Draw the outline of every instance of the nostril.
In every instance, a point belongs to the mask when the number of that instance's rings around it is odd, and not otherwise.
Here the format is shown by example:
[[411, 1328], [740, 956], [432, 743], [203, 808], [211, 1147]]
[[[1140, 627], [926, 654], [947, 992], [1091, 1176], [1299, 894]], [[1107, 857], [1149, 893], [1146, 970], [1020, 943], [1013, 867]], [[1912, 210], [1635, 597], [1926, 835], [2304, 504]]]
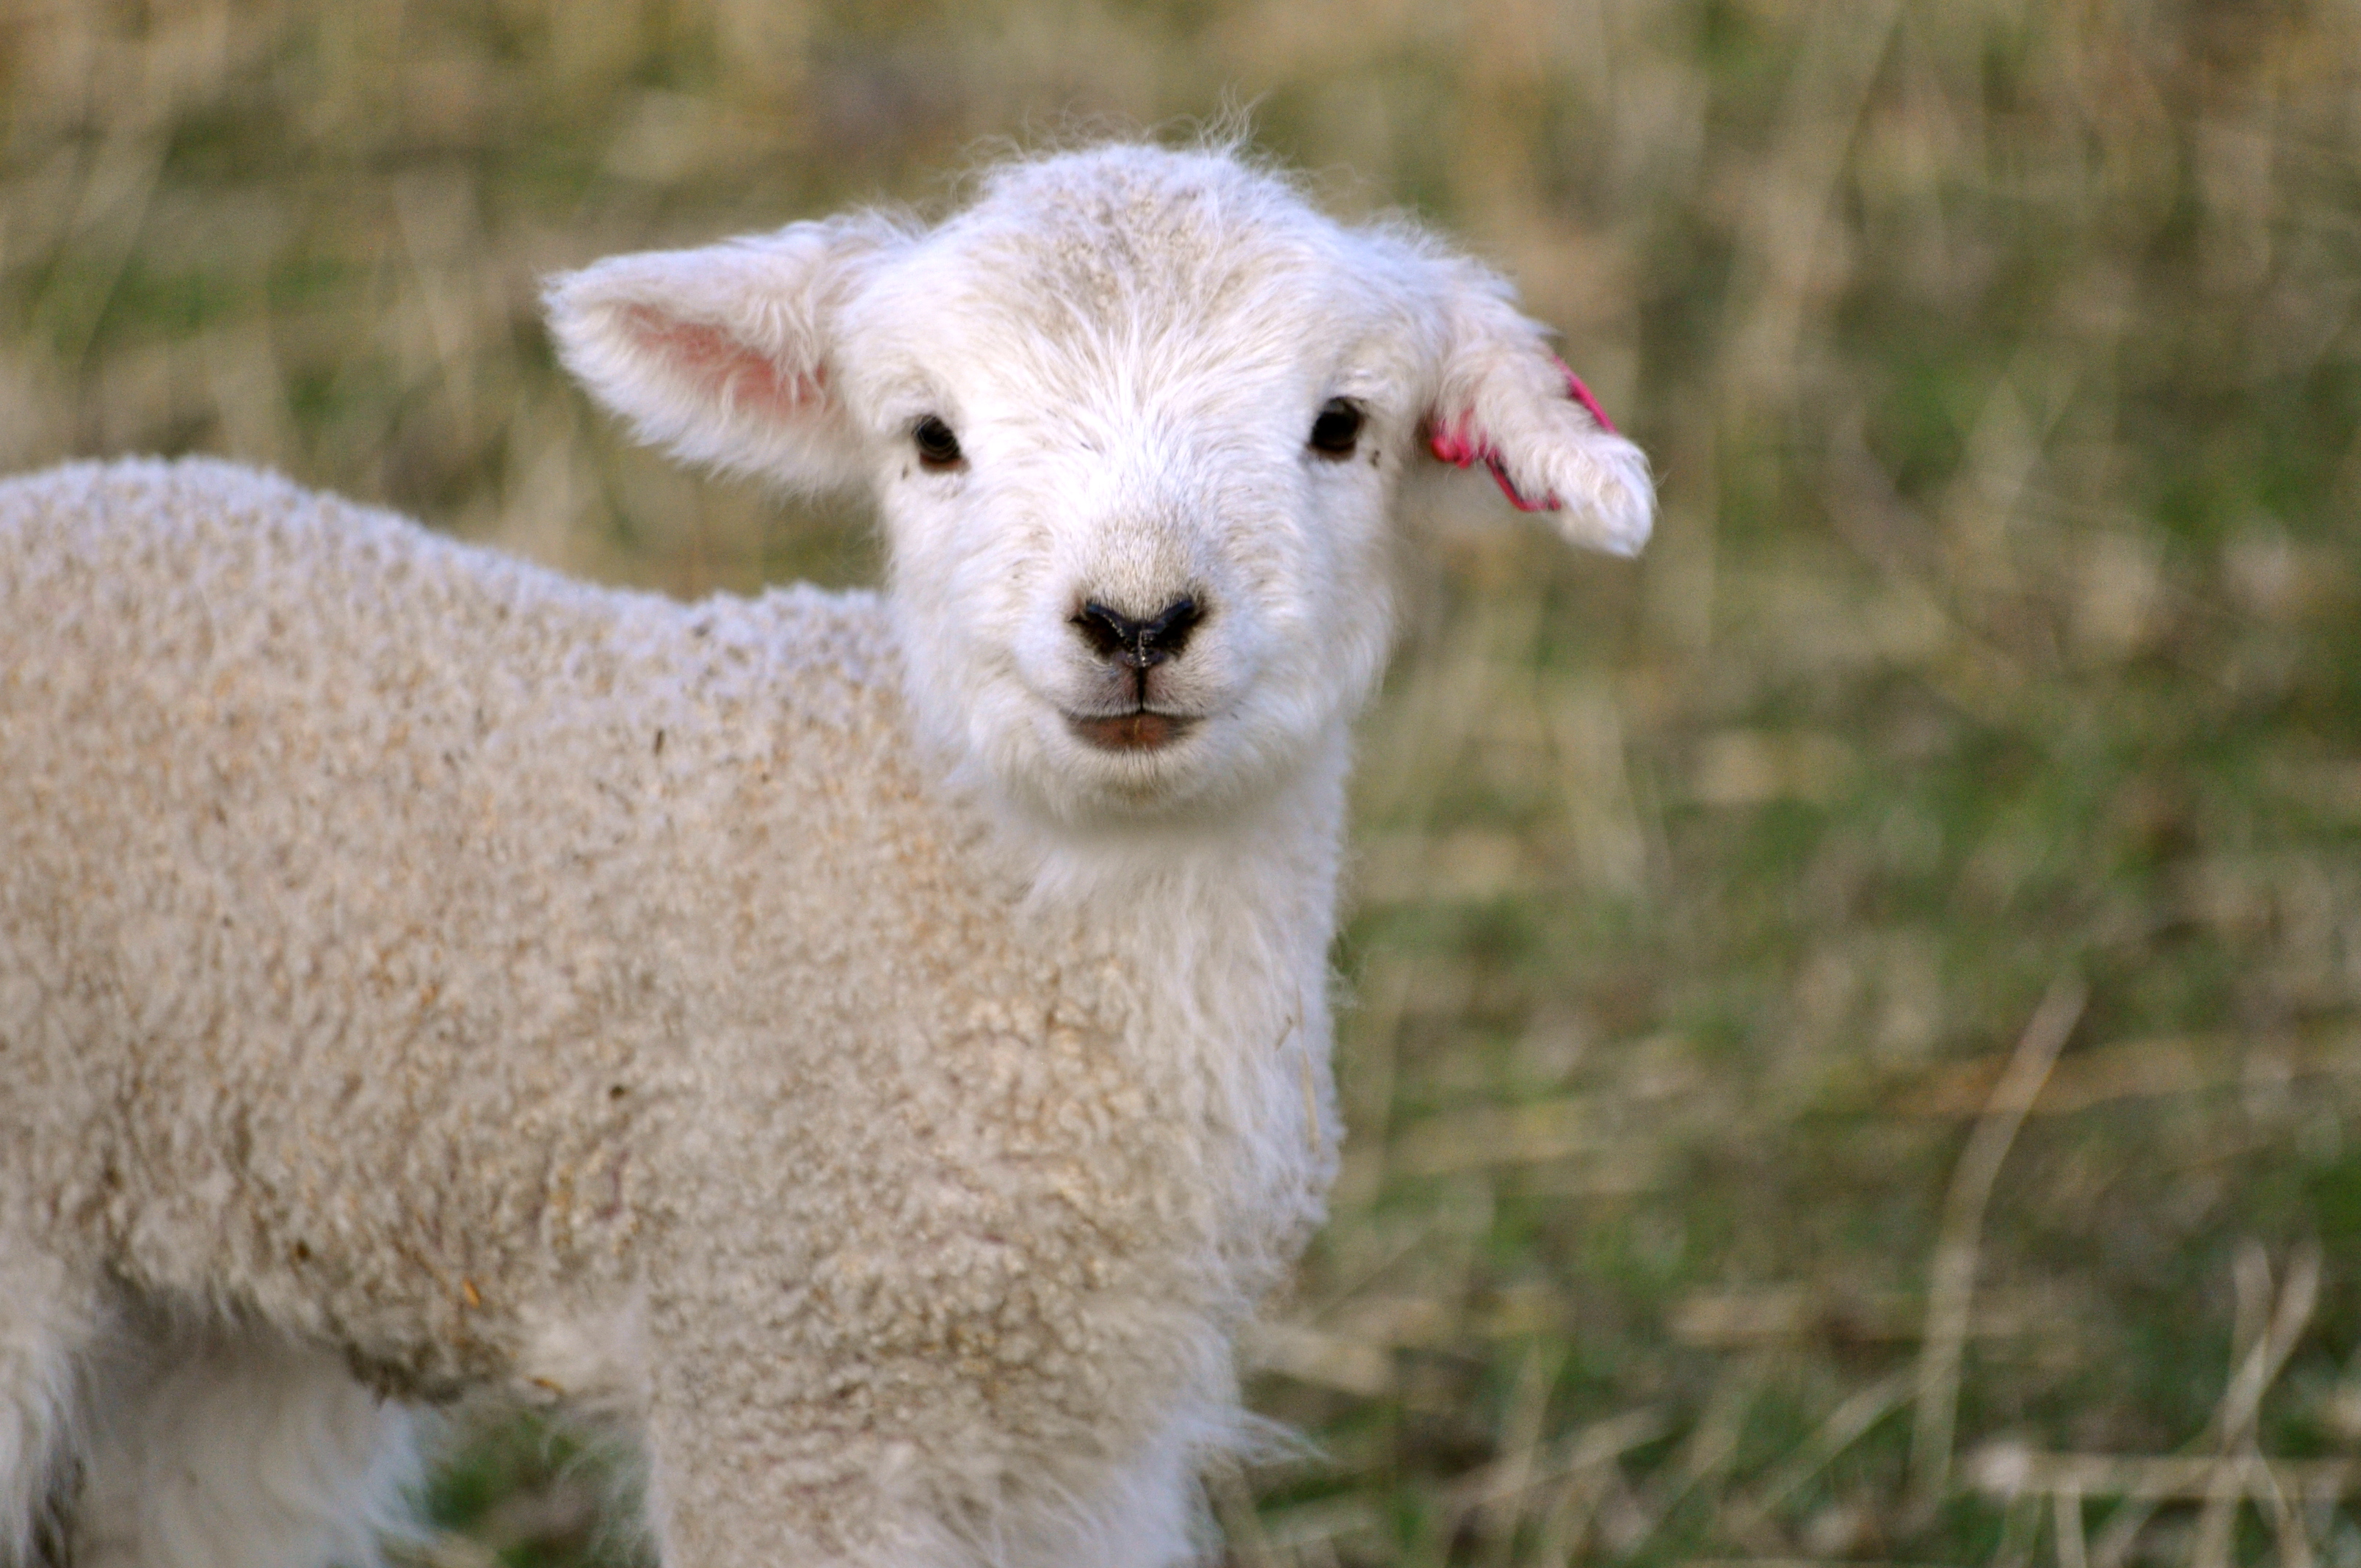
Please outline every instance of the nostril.
[[1089, 601], [1070, 621], [1101, 658], [1120, 659], [1132, 650], [1138, 638], [1139, 623], [1096, 601]]
[[1179, 655], [1204, 616], [1195, 598], [1184, 595], [1168, 605], [1154, 617], [1143, 620], [1126, 615], [1096, 600], [1087, 601], [1070, 621], [1098, 656], [1141, 671]]
[[1181, 652], [1202, 615], [1193, 597], [1183, 596], [1167, 607], [1159, 615], [1141, 628], [1138, 644], [1143, 653], [1176, 658]]

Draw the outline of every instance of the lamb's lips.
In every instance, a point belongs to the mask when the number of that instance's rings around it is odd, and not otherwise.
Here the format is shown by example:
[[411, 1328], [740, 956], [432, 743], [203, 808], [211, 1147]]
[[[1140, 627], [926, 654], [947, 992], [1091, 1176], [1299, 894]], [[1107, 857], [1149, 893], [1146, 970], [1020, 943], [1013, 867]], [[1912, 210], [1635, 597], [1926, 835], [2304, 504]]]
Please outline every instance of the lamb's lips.
[[1069, 723], [1077, 734], [1087, 742], [1103, 750], [1148, 751], [1159, 750], [1181, 738], [1196, 722], [1191, 717], [1159, 713], [1142, 709], [1126, 714], [1097, 717], [1069, 716]]

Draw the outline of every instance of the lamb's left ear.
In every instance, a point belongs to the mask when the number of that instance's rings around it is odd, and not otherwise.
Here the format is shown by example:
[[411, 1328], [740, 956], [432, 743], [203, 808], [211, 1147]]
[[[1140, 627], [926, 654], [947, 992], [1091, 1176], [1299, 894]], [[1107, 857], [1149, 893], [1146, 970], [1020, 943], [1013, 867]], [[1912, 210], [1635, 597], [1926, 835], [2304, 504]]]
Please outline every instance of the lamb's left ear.
[[1573, 543], [1623, 555], [1636, 554], [1651, 532], [1654, 497], [1644, 454], [1619, 433], [1579, 378], [1548, 348], [1543, 328], [1514, 310], [1510, 288], [1494, 273], [1465, 258], [1433, 258], [1442, 277], [1442, 356], [1434, 401], [1426, 418], [1428, 442], [1435, 457], [1462, 467], [1485, 463], [1512, 503], [1523, 510], [1556, 510], [1560, 531]]
[[791, 225], [784, 230], [690, 250], [625, 255], [553, 279], [544, 295], [563, 362], [598, 397], [631, 421], [640, 438], [663, 444], [689, 459], [763, 474], [800, 488], [823, 488], [855, 482], [861, 475], [857, 434], [832, 382], [840, 346], [836, 331], [843, 304], [876, 260], [908, 240], [908, 230], [885, 216], [866, 214]]

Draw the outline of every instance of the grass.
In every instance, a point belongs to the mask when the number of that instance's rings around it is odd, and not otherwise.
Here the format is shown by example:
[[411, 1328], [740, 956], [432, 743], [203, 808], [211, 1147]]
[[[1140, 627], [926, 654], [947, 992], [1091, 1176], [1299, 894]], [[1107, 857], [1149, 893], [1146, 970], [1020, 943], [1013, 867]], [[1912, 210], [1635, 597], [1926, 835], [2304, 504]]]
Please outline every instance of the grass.
[[[609, 252], [774, 224], [876, 194], [935, 203], [983, 138], [1168, 120], [1250, 100], [1261, 141], [1346, 212], [1407, 204], [1501, 263], [1661, 470], [1665, 526], [1642, 565], [1574, 558], [1466, 481], [1422, 521], [1407, 645], [1365, 736], [1340, 1069], [1353, 1134], [1331, 1223], [1256, 1353], [1255, 1403], [1312, 1435], [1322, 1453], [1216, 1486], [1240, 1567], [1807, 1560], [2028, 1563], [2360, 1563], [2361, 1069], [2361, 15], [2350, 4], [2171, 0], [1486, 0], [1456, 11], [1383, 0], [980, 0], [965, 6], [545, 0], [0, 0], [0, 467], [117, 450], [226, 451], [581, 572], [689, 593], [874, 575], [861, 519], [679, 474], [623, 444], [555, 374], [533, 302], [541, 273]], [[557, 1564], [621, 1555], [562, 1435], [490, 1427], [435, 1486], [448, 1561]]]

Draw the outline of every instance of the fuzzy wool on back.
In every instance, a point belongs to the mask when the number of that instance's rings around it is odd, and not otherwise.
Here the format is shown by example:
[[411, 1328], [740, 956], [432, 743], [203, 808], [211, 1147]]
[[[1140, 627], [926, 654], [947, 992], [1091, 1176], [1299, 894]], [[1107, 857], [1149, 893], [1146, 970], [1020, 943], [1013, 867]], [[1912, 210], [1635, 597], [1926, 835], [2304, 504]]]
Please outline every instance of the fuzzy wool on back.
[[[1119, 148], [1017, 167], [941, 229], [857, 217], [705, 251], [604, 263], [560, 284], [554, 303], [570, 364], [652, 436], [795, 485], [866, 480], [879, 489], [894, 569], [885, 597], [797, 588], [691, 605], [583, 586], [258, 474], [211, 461], [74, 466], [0, 488], [0, 1565], [63, 1531], [83, 1562], [258, 1568], [356, 1560], [406, 1470], [408, 1405], [482, 1392], [609, 1410], [645, 1431], [655, 1536], [669, 1564], [1171, 1564], [1200, 1551], [1193, 1473], [1239, 1433], [1230, 1344], [1316, 1224], [1335, 1153], [1327, 994], [1348, 720], [1374, 681], [1389, 634], [1384, 517], [1423, 422], [1476, 422], [1536, 492], [1613, 491], [1574, 521], [1629, 545], [1646, 521], [1637, 455], [1578, 411], [1497, 280], [1402, 231], [1344, 231], [1226, 156]], [[1185, 589], [1212, 608], [1198, 639], [1157, 674], [1103, 669], [1067, 621], [1085, 596], [1153, 608]], [[1074, 739], [1114, 693], [1194, 716], [1160, 751], [1104, 755]], [[1367, 409], [1367, 463], [1306, 455], [1301, 431], [1337, 395]], [[958, 469], [920, 472], [907, 446], [918, 409], [958, 423]], [[896, 313], [947, 276], [970, 291], [931, 327]], [[1326, 311], [1344, 347], [1305, 362], [1304, 312]], [[958, 331], [969, 358], [930, 369], [909, 343]], [[1455, 346], [1468, 331], [1510, 333], [1471, 368]]]

